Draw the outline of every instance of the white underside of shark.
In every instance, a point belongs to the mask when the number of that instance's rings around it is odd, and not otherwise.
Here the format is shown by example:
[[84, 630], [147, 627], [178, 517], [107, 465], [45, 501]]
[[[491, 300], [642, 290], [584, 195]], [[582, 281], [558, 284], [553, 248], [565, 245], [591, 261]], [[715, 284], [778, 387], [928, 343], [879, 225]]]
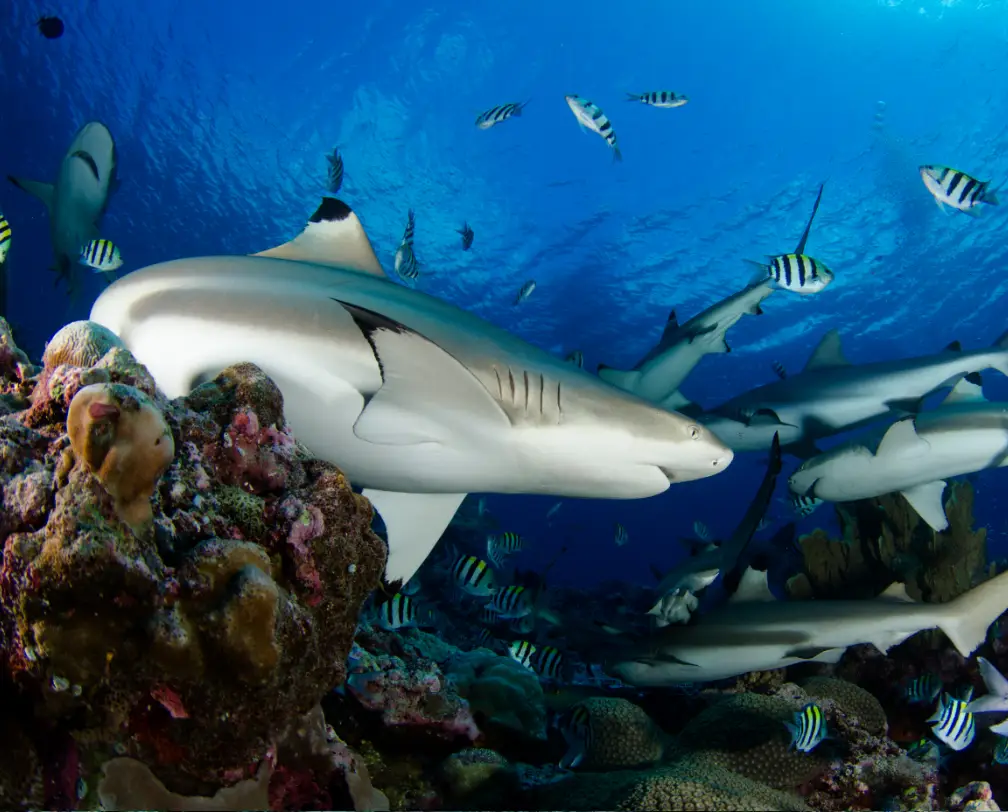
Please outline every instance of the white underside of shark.
[[648, 404], [450, 304], [387, 279], [355, 214], [343, 202], [327, 197], [302, 234], [290, 242], [256, 256], [205, 257], [168, 262], [134, 272], [108, 287], [95, 303], [90, 318], [116, 332], [170, 398], [183, 395], [234, 362], [254, 362], [276, 382], [284, 396], [284, 413], [295, 435], [316, 455], [337, 464], [374, 504], [385, 524], [389, 542], [388, 581], [408, 580], [425, 559], [468, 492], [538, 493], [591, 498], [641, 498], [664, 492], [672, 482], [708, 477], [727, 468], [733, 454], [694, 421]]
[[789, 487], [796, 495], [808, 495], [829, 501], [849, 501], [871, 498], [898, 491], [936, 532], [949, 527], [942, 500], [946, 479], [1008, 464], [1008, 403], [991, 403], [985, 400], [979, 386], [964, 380], [958, 383], [940, 407], [896, 422], [888, 428], [873, 450], [860, 442], [849, 443], [806, 461], [789, 479]]

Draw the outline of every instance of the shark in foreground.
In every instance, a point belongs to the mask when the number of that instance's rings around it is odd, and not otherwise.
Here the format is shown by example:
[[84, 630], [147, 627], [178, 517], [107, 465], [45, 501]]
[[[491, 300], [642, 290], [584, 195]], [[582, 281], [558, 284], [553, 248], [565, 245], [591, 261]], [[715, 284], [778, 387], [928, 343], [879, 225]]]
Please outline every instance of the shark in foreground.
[[[58, 273], [57, 280], [65, 280], [72, 295], [74, 289], [72, 267], [78, 262], [83, 247], [91, 240], [100, 237], [99, 226], [111, 192], [115, 189], [117, 160], [115, 144], [111, 134], [105, 124], [95, 121], [86, 124], [78, 131], [62, 159], [55, 183], [47, 183], [9, 176], [8, 180], [44, 203], [49, 211], [51, 240], [54, 256], [54, 270]], [[115, 272], [108, 272], [110, 281], [115, 278]]]
[[981, 387], [964, 379], [958, 383], [938, 408], [899, 420], [891, 425], [873, 448], [858, 441], [848, 443], [805, 461], [789, 479], [789, 489], [798, 496], [811, 496], [829, 501], [851, 501], [870, 498], [893, 492], [900, 492], [921, 517], [937, 532], [949, 527], [942, 500], [947, 478], [975, 473], [980, 470], [1008, 465], [1008, 403], [991, 403], [984, 398]]
[[[746, 314], [762, 315], [761, 302], [775, 290], [772, 281], [767, 279], [765, 272], [760, 279], [753, 282], [743, 289], [716, 303], [682, 325], [678, 323], [675, 311], [672, 311], [660, 340], [631, 370], [621, 370], [599, 364], [598, 374], [603, 380], [669, 409], [676, 409], [690, 402], [678, 392], [679, 387], [705, 355], [731, 352], [726, 337], [727, 331]], [[823, 191], [821, 185], [809, 220], [795, 250], [795, 254], [803, 254], [812, 224], [819, 207]]]
[[927, 396], [941, 389], [954, 386], [960, 380], [986, 369], [993, 368], [1008, 376], [1008, 331], [990, 348], [964, 352], [955, 341], [938, 354], [914, 358], [853, 365], [844, 356], [838, 331], [832, 329], [822, 339], [802, 372], [749, 391], [700, 415], [698, 419], [736, 452], [769, 449], [774, 434], [778, 432], [783, 450], [806, 458], [820, 453], [814, 441], [855, 428], [888, 415], [918, 412]]
[[106, 288], [94, 305], [90, 318], [117, 333], [169, 397], [182, 396], [236, 362], [249, 361], [261, 367], [278, 385], [284, 397], [284, 413], [295, 435], [317, 456], [338, 465], [372, 502], [385, 523], [390, 548], [385, 579], [391, 584], [409, 579], [424, 561], [468, 492], [536, 493], [589, 498], [643, 498], [663, 492], [673, 483], [708, 477], [726, 469], [733, 453], [695, 421], [649, 404], [448, 303], [391, 281], [385, 274], [355, 213], [342, 201], [326, 197], [301, 234], [289, 242], [253, 256], [222, 256], [175, 260], [135, 271]]
[[850, 645], [871, 643], [884, 653], [921, 630], [940, 628], [963, 657], [968, 657], [984, 640], [988, 628], [1008, 607], [1008, 573], [1003, 573], [945, 604], [913, 602], [902, 584], [895, 584], [872, 600], [836, 600], [778, 601], [767, 586], [767, 573], [749, 568], [745, 571], [738, 590], [726, 605], [701, 616], [697, 622], [684, 626], [667, 626], [646, 639], [628, 644], [633, 652], [609, 659], [606, 672], [639, 687], [657, 687], [686, 682], [703, 682], [729, 678], [752, 671], [771, 670], [803, 662], [836, 663]]

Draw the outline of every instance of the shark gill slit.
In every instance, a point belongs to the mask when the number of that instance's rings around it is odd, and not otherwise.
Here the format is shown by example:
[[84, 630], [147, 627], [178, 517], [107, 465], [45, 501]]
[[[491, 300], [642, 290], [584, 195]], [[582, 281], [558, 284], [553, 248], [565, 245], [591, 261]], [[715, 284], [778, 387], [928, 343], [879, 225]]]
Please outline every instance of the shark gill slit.
[[512, 371], [509, 366], [508, 371], [508, 375], [510, 390], [511, 401], [513, 405], [516, 400], [516, 387], [515, 380]]
[[495, 365], [493, 369], [496, 379], [498, 385], [499, 395], [499, 400], [503, 403], [503, 387], [501, 377], [499, 371]]
[[540, 373], [539, 378], [540, 385], [539, 402], [539, 410], [540, 416], [544, 415], [544, 403], [545, 381], [544, 375]]
[[523, 370], [524, 388], [524, 396], [525, 406], [524, 406], [526, 414], [528, 413], [529, 399], [529, 382], [528, 375], [527, 371]]

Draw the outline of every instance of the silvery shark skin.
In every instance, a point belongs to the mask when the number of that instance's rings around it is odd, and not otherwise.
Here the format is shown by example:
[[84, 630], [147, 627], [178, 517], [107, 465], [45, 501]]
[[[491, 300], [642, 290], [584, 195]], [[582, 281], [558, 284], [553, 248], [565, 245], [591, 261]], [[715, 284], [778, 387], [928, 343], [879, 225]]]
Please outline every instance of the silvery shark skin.
[[848, 646], [870, 642], [884, 652], [921, 630], [940, 628], [966, 658], [984, 641], [988, 626], [1008, 608], [1008, 572], [988, 580], [953, 601], [942, 604], [912, 602], [901, 585], [894, 585], [875, 600], [841, 601], [776, 601], [767, 587], [766, 573], [750, 569], [744, 574], [740, 588], [730, 603], [703, 615], [694, 625], [665, 627], [650, 638], [627, 645], [634, 653], [613, 658], [606, 666], [606, 672], [638, 687], [658, 687], [688, 682], [708, 682], [755, 671], [776, 669], [802, 662], [837, 662]]
[[914, 509], [937, 531], [949, 526], [941, 500], [947, 479], [1008, 464], [1008, 403], [990, 403], [984, 399], [979, 387], [964, 380], [959, 383], [939, 408], [900, 420], [889, 427], [878, 442], [851, 442], [810, 459], [803, 463], [789, 479], [789, 487], [793, 494], [814, 496], [829, 501], [850, 501], [870, 498], [893, 492], [901, 492]]
[[[115, 143], [105, 124], [95, 121], [86, 124], [78, 131], [62, 159], [55, 184], [46, 183], [8, 176], [9, 181], [46, 203], [50, 217], [50, 234], [54, 257], [54, 269], [58, 274], [58, 279], [66, 280], [69, 290], [73, 290], [72, 268], [78, 262], [83, 246], [99, 236], [99, 227], [115, 178], [117, 161]], [[109, 271], [109, 279], [115, 279], [115, 273]]]
[[733, 454], [693, 420], [652, 406], [446, 302], [391, 282], [384, 274], [354, 212], [342, 202], [328, 197], [298, 238], [258, 256], [203, 257], [163, 263], [131, 273], [102, 292], [90, 317], [118, 334], [170, 398], [183, 395], [230, 364], [250, 360], [269, 374], [283, 392], [286, 416], [295, 435], [321, 458], [336, 463], [372, 501], [387, 526], [390, 550], [386, 579], [406, 581], [426, 558], [467, 492], [537, 493], [598, 498], [641, 498], [664, 492], [671, 483], [713, 476], [726, 468]]
[[[622, 370], [600, 365], [597, 374], [604, 380], [641, 397], [669, 409], [676, 409], [691, 403], [677, 390], [705, 355], [731, 352], [726, 337], [727, 331], [746, 314], [759, 315], [763, 312], [759, 304], [776, 289], [769, 278], [756, 279], [743, 289], [718, 302], [680, 326], [673, 310], [660, 341], [630, 370]], [[824, 185], [821, 185], [812, 212], [794, 253], [804, 254], [811, 227], [821, 202]]]
[[918, 411], [923, 398], [945, 387], [952, 386], [965, 375], [992, 368], [1008, 375], [1008, 334], [1002, 336], [992, 348], [970, 351], [948, 349], [932, 356], [853, 365], [843, 356], [838, 332], [834, 330], [826, 334], [802, 372], [752, 390], [704, 413], [698, 419], [736, 452], [765, 450], [770, 446], [774, 433], [778, 432], [783, 449], [807, 458], [818, 453], [813, 441], [855, 428], [887, 415]]

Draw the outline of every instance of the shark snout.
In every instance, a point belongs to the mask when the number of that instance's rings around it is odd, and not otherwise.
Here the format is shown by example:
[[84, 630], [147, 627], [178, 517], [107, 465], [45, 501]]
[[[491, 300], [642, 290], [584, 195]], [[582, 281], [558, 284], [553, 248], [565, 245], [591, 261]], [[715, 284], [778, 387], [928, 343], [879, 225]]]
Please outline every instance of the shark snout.
[[686, 426], [686, 441], [681, 445], [677, 445], [676, 460], [658, 466], [668, 478], [670, 483], [694, 480], [712, 476], [725, 470], [734, 458], [734, 452], [704, 426], [692, 424]]

